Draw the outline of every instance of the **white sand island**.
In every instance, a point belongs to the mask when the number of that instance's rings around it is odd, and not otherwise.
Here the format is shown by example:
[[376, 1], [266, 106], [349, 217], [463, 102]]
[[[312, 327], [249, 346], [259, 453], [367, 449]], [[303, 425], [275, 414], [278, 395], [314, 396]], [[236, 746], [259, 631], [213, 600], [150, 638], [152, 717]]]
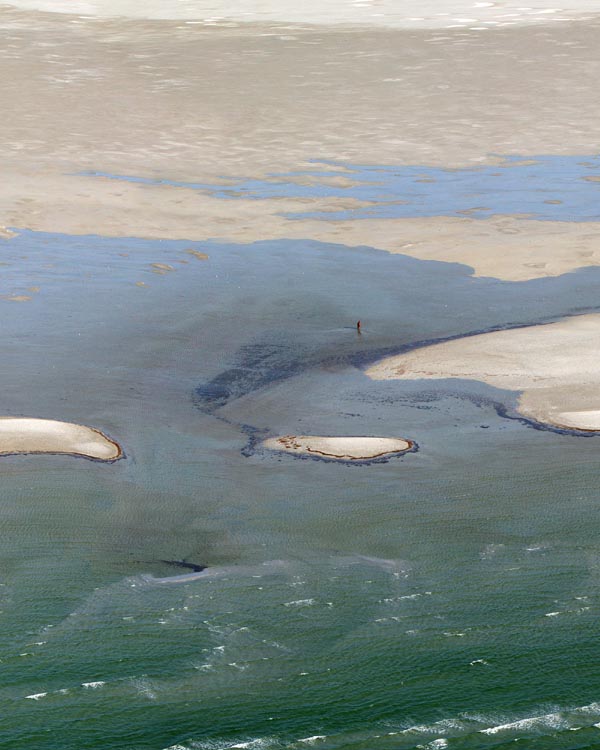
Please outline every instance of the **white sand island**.
[[300, 436], [292, 435], [287, 435], [264, 440], [263, 446], [272, 450], [282, 451], [299, 455], [320, 456], [336, 460], [352, 461], [359, 460], [370, 460], [405, 452], [413, 447], [413, 442], [398, 438], [352, 436], [344, 437], [312, 436], [304, 435]]
[[122, 457], [122, 450], [119, 445], [94, 428], [66, 422], [44, 419], [16, 417], [0, 417], [0, 455], [28, 453], [68, 454], [109, 461]]
[[437, 379], [454, 378], [479, 380], [499, 388], [521, 391], [518, 408], [520, 413], [537, 421], [578, 430], [600, 431], [600, 313], [570, 317], [555, 323], [518, 328], [465, 337], [425, 347], [403, 354], [387, 358], [367, 369], [367, 375], [374, 379]]

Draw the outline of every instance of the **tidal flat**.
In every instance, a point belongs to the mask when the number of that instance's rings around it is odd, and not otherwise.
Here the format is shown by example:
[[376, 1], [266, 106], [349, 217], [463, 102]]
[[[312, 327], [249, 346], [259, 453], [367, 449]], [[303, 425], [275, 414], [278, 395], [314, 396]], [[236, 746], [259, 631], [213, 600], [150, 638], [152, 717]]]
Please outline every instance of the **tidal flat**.
[[[0, 10], [0, 88], [9, 114], [0, 120], [0, 295], [1, 415], [93, 426], [123, 448], [121, 461], [90, 461], [66, 455], [1, 455], [0, 636], [0, 748], [14, 750], [226, 750], [232, 748], [359, 750], [539, 748], [597, 747], [600, 738], [598, 482], [599, 432], [537, 418], [522, 408], [522, 383], [443, 367], [432, 377], [375, 380], [368, 373], [387, 358], [418, 358], [437, 347], [460, 353], [471, 341], [565, 326], [600, 312], [598, 177], [599, 21], [587, 0], [556, 10], [541, 3], [411, 3], [400, 14], [387, 3], [266, 8], [232, 5], [226, 12], [199, 2], [148, 4], [142, 19], [138, 3], [79, 3], [21, 0]], [[288, 454], [265, 446], [282, 436], [403, 439], [414, 449], [371, 461]]]

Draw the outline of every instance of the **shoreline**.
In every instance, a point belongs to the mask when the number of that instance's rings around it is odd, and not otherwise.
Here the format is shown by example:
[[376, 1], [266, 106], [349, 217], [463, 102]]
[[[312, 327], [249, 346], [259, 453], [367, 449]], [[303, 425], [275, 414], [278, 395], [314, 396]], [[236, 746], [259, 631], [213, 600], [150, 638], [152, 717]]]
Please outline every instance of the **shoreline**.
[[386, 357], [366, 368], [366, 375], [375, 380], [418, 380], [455, 379], [480, 381], [497, 388], [520, 393], [517, 410], [522, 417], [562, 430], [566, 429], [576, 432], [600, 432], [600, 411], [597, 393], [600, 385], [600, 369], [595, 362], [590, 341], [600, 333], [600, 312], [565, 317], [553, 322], [499, 329], [492, 332], [473, 334], [415, 348], [397, 355]]
[[123, 449], [118, 443], [96, 428], [74, 423], [38, 418], [1, 416], [0, 421], [0, 457], [15, 455], [67, 455], [111, 463], [124, 457]]
[[407, 439], [370, 436], [341, 436], [287, 435], [265, 439], [261, 444], [263, 448], [304, 458], [311, 457], [346, 463], [378, 461], [383, 458], [388, 458], [403, 455], [416, 449], [416, 442]]

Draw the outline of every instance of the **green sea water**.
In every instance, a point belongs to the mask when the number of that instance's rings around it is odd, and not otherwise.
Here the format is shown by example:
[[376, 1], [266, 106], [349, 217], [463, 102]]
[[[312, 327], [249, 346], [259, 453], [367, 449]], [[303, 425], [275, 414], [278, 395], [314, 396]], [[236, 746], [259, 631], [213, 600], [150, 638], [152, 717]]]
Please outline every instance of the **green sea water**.
[[[97, 427], [122, 443], [126, 457], [112, 465], [65, 456], [13, 456], [1, 458], [0, 633], [0, 747], [20, 750], [293, 748], [393, 750], [407, 748], [587, 748], [600, 746], [600, 631], [599, 438], [541, 429], [516, 417], [516, 394], [465, 381], [383, 383], [367, 379], [363, 367], [381, 355], [421, 342], [504, 326], [536, 323], [597, 308], [600, 270], [586, 269], [560, 277], [515, 283], [473, 277], [466, 266], [416, 260], [375, 250], [296, 241], [236, 245], [48, 235], [26, 231], [3, 243], [5, 294], [32, 296], [26, 303], [1, 300], [2, 414], [63, 419]], [[419, 450], [381, 464], [349, 465], [268, 453], [257, 442], [264, 436], [292, 433], [390, 435], [416, 440]], [[195, 578], [162, 561], [183, 559], [209, 567]], [[176, 270], [155, 275], [152, 263], [167, 263]], [[204, 251], [210, 259], [199, 262], [188, 249]]]

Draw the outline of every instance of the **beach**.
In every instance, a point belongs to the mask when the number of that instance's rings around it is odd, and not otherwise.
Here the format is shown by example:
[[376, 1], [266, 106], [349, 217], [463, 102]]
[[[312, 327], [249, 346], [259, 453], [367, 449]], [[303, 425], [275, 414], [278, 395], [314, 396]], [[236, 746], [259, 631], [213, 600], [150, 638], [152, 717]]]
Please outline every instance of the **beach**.
[[481, 380], [496, 387], [522, 392], [519, 402], [520, 413], [544, 423], [567, 428], [600, 431], [600, 412], [597, 395], [600, 377], [594, 343], [598, 336], [600, 318], [596, 315], [583, 315], [540, 326], [522, 327], [461, 338], [416, 350], [411, 353], [386, 359], [370, 368], [366, 374], [376, 379], [408, 379], [453, 378]]

